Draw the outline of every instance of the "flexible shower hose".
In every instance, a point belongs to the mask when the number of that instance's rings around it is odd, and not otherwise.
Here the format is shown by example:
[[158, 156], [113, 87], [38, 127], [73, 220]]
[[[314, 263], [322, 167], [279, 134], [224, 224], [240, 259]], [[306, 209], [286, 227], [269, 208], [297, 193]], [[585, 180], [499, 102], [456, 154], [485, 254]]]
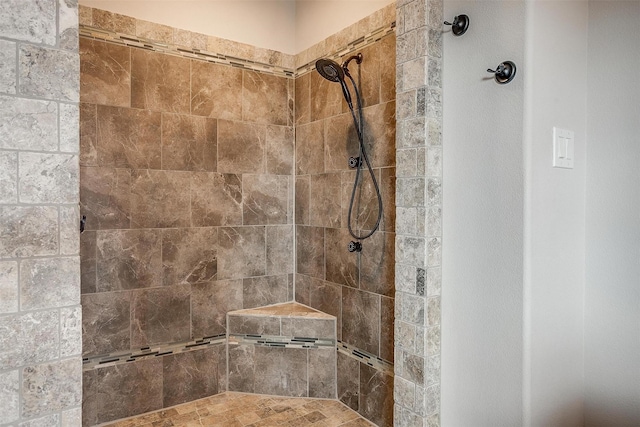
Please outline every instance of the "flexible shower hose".
[[349, 104], [349, 108], [351, 113], [359, 142], [359, 158], [363, 160], [372, 179], [376, 193], [378, 204], [378, 215], [375, 225], [371, 231], [363, 235], [356, 234], [352, 227], [351, 218], [357, 187], [361, 174], [361, 168], [359, 163], [356, 167], [356, 174], [350, 200], [348, 212], [348, 229], [352, 237], [358, 240], [363, 240], [372, 236], [375, 232], [379, 228], [383, 213], [382, 199], [378, 183], [367, 155], [363, 137], [363, 118], [361, 97], [357, 86], [353, 78], [350, 73], [346, 73], [354, 88], [356, 95], [359, 121], [357, 118], [353, 106]]

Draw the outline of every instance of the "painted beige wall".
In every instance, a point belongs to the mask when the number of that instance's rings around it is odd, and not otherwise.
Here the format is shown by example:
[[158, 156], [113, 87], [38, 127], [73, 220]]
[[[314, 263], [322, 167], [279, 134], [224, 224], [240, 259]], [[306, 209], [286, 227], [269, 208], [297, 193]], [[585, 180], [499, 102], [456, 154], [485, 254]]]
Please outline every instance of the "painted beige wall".
[[81, 5], [101, 9], [183, 29], [237, 41], [294, 55], [393, 2], [394, 0], [222, 0], [215, 1], [197, 0], [168, 0], [164, 1], [152, 0], [80, 0]]
[[394, 2], [394, 0], [299, 0], [296, 3], [295, 31], [296, 53], [308, 48], [333, 34], [366, 17], [378, 10]]
[[275, 50], [290, 54], [295, 54], [295, 0], [223, 0], [215, 1], [195, 0], [191, 1], [179, 0], [160, 1], [156, 0], [80, 0], [81, 5], [105, 10], [174, 27], [245, 43], [256, 46]]

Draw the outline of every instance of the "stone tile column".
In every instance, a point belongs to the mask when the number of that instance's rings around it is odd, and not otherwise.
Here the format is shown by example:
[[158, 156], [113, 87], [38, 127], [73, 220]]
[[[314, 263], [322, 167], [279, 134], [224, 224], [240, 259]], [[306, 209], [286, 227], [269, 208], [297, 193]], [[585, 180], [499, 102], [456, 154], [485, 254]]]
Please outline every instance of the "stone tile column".
[[77, 0], [3, 0], [0, 5], [0, 425], [81, 426], [81, 332], [78, 195], [79, 181], [78, 152], [78, 115], [79, 77]]
[[397, 0], [397, 72], [397, 153], [396, 230], [396, 291], [394, 413], [394, 426], [440, 426], [440, 326], [442, 182], [442, 87], [441, 83], [443, 0]]

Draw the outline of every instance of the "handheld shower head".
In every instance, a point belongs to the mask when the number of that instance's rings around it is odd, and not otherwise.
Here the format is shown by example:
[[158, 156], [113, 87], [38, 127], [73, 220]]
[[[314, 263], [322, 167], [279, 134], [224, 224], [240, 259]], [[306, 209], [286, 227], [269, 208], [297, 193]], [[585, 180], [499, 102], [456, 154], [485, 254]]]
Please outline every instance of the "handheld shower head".
[[316, 61], [316, 69], [322, 77], [332, 82], [340, 82], [344, 97], [350, 108], [353, 108], [351, 96], [344, 79], [345, 73], [342, 67], [335, 62], [329, 59], [321, 58]]
[[335, 62], [329, 59], [321, 58], [316, 61], [316, 69], [322, 77], [330, 81], [335, 82], [339, 82], [344, 80], [344, 72], [341, 66]]

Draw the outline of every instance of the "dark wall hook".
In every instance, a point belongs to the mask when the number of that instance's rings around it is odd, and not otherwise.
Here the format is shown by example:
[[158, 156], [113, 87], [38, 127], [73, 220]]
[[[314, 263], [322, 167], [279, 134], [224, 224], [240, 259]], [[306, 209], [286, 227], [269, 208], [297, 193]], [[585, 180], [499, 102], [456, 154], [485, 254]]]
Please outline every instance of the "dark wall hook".
[[505, 61], [500, 63], [495, 70], [487, 69], [487, 72], [494, 73], [496, 82], [500, 84], [506, 84], [512, 81], [516, 74], [516, 65], [511, 61]]
[[469, 26], [469, 17], [464, 14], [455, 16], [453, 22], [444, 21], [444, 24], [447, 25], [452, 26], [452, 31], [454, 35], [459, 36], [464, 34], [467, 30]]

